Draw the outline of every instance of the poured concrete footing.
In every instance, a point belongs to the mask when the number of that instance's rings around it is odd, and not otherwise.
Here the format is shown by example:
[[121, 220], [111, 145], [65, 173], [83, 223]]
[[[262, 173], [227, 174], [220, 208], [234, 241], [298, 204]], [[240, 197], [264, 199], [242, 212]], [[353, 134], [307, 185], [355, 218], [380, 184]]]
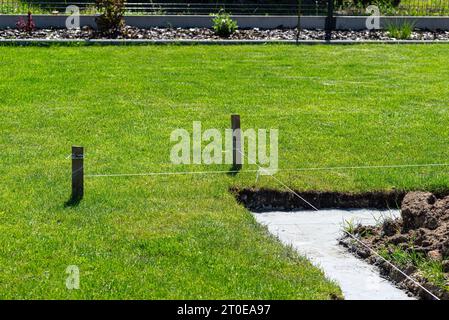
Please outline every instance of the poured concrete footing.
[[384, 217], [395, 217], [399, 215], [399, 210], [384, 211], [363, 209], [351, 210], [328, 209], [316, 211], [279, 212], [253, 213], [259, 223], [267, 226], [269, 232], [276, 236], [286, 245], [290, 245], [314, 264], [322, 269], [327, 277], [338, 283], [346, 299], [367, 300], [406, 300], [413, 299], [404, 292], [396, 287], [390, 282], [379, 275], [379, 270], [375, 267], [349, 253], [346, 249], [338, 244], [338, 238], [342, 236], [342, 229], [345, 221], [352, 221], [352, 223], [360, 223], [364, 225], [374, 225]]

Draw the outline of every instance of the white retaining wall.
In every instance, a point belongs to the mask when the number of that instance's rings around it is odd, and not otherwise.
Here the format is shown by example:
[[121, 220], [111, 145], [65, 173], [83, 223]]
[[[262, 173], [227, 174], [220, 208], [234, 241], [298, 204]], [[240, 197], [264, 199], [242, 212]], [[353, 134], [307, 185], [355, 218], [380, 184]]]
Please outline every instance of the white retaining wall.
[[[194, 15], [153, 15], [149, 16], [126, 16], [125, 19], [127, 25], [143, 28], [147, 27], [179, 27], [184, 28], [203, 27], [210, 28], [212, 25], [212, 17], [208, 16]], [[294, 16], [232, 16], [237, 21], [239, 28], [259, 28], [263, 29], [278, 28], [296, 28], [298, 21], [298, 17]], [[381, 27], [385, 27], [388, 23], [404, 21], [409, 21], [415, 23], [416, 27], [421, 29], [436, 30], [449, 30], [449, 17], [380, 17], [380, 23]], [[360, 16], [336, 16], [336, 28], [339, 30], [359, 30], [366, 29], [366, 17]], [[65, 28], [66, 15], [34, 15], [33, 19], [38, 28]], [[325, 21], [325, 16], [302, 16], [300, 22], [301, 28], [306, 29], [324, 29]], [[0, 15], [0, 28], [15, 28], [16, 23], [21, 16], [25, 18], [27, 15]], [[95, 15], [84, 15], [80, 17], [80, 26], [87, 26], [96, 27], [95, 19]]]

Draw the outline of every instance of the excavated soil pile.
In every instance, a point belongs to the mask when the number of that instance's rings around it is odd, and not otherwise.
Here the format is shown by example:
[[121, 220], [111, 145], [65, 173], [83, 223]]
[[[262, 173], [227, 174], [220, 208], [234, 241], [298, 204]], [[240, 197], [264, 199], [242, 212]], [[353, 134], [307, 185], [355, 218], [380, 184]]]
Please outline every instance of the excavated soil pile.
[[[357, 226], [352, 232], [358, 239], [371, 248], [378, 252], [388, 250], [392, 252], [398, 249], [411, 254], [418, 255], [427, 261], [441, 262], [442, 269], [447, 287], [449, 287], [449, 196], [438, 198], [430, 192], [409, 192], [404, 198], [401, 205], [401, 219], [386, 219], [380, 226]], [[362, 258], [380, 267], [382, 274], [394, 281], [399, 286], [424, 299], [433, 298], [421, 288], [392, 267], [357, 241], [346, 235], [340, 242]], [[436, 285], [424, 276], [422, 270], [418, 270], [417, 266], [411, 263], [405, 266], [401, 266], [402, 270], [437, 296], [443, 299], [449, 299], [449, 292]]]

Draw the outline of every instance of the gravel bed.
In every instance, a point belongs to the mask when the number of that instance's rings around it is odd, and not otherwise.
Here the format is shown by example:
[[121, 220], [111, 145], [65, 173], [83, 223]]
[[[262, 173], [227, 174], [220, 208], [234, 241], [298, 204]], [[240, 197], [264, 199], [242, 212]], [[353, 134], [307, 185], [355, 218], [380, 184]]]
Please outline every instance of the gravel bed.
[[[126, 27], [122, 35], [113, 38], [115, 39], [170, 40], [217, 40], [222, 39], [214, 34], [211, 29], [203, 28], [191, 28], [187, 29], [179, 28], [159, 28], [141, 29], [133, 27]], [[87, 26], [80, 29], [39, 29], [34, 31], [30, 34], [16, 29], [6, 29], [0, 30], [0, 39], [98, 39], [110, 39], [110, 37], [102, 36]], [[239, 30], [227, 39], [232, 40], [297, 40], [297, 33], [296, 29], [274, 29], [266, 30], [255, 28], [253, 29], [245, 29]], [[334, 31], [332, 34], [332, 39], [337, 40], [397, 40], [389, 36], [388, 31]], [[439, 31], [435, 32], [427, 31], [415, 31], [409, 40], [428, 40], [449, 41], [449, 31]], [[323, 30], [301, 30], [298, 40], [323, 40], [325, 33]]]

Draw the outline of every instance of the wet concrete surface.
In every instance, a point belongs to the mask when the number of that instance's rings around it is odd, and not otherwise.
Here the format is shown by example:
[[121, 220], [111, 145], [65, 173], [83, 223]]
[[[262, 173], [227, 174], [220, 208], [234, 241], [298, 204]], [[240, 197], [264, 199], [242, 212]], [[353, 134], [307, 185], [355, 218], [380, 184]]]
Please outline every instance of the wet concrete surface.
[[338, 239], [342, 234], [342, 228], [345, 222], [360, 223], [364, 225], [372, 225], [386, 217], [399, 217], [399, 210], [390, 210], [386, 211], [365, 209], [349, 210], [330, 209], [330, 210], [309, 211], [253, 213], [259, 223], [267, 226], [269, 231], [280, 239], [284, 244], [291, 245], [302, 255], [307, 257], [313, 264], [321, 268], [329, 279], [336, 281], [342, 289], [345, 299], [368, 300], [401, 300], [414, 299], [388, 281], [381, 277], [377, 268], [351, 254], [343, 247], [338, 244]]

